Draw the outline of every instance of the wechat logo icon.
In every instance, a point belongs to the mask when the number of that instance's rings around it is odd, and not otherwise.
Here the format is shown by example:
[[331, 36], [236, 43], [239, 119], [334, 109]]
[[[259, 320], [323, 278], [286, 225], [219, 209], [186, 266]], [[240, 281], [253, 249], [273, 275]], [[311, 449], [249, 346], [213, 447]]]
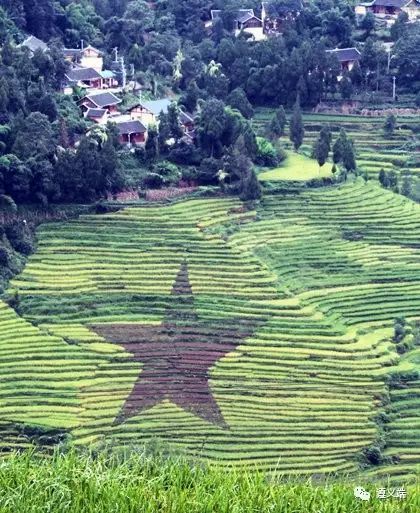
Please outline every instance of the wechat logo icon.
[[361, 487], [355, 487], [354, 490], [354, 496], [364, 501], [369, 501], [370, 499], [370, 493], [363, 488]]

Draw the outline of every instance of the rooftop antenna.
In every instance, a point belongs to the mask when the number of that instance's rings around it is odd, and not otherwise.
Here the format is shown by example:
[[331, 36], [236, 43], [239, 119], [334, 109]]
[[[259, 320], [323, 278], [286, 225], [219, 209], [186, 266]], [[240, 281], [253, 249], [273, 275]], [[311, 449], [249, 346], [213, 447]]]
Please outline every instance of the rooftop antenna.
[[118, 62], [118, 47], [116, 47], [114, 48], [115, 56], [115, 62]]
[[84, 41], [85, 40], [81, 39], [81, 50], [85, 49], [84, 48]]

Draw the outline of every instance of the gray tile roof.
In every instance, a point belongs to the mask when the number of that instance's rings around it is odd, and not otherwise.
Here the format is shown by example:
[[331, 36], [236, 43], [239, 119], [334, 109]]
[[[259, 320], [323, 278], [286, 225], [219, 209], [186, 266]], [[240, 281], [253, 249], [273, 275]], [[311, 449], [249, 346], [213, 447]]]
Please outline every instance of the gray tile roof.
[[179, 114], [179, 120], [181, 124], [193, 123], [194, 121], [194, 120], [193, 116], [183, 111], [180, 111]]
[[133, 108], [140, 106], [146, 109], [154, 115], [157, 116], [162, 112], [165, 113], [168, 111], [168, 108], [173, 101], [170, 99], [159, 99], [161, 100], [146, 101], [142, 101], [132, 107]]
[[[234, 12], [234, 20], [242, 23], [254, 17], [254, 10], [252, 9], [239, 9]], [[211, 10], [211, 16], [212, 20], [219, 18], [224, 11], [220, 10]]]
[[66, 75], [67, 78], [73, 81], [86, 81], [98, 79], [102, 79], [101, 74], [92, 68], [79, 68], [77, 69], [73, 69], [67, 72]]
[[131, 120], [133, 121], [128, 121], [116, 123], [116, 125], [119, 131], [120, 135], [125, 135], [139, 133], [143, 133], [147, 132], [147, 129], [140, 121], [136, 120]]
[[74, 49], [64, 48], [63, 52], [65, 57], [69, 57], [76, 58], [80, 57], [81, 53], [81, 50], [79, 49]]
[[39, 49], [43, 51], [44, 52], [48, 49], [48, 45], [46, 43], [39, 39], [34, 36], [30, 36], [19, 46], [23, 46], [27, 48], [32, 52], [34, 52]]
[[92, 117], [99, 118], [103, 116], [107, 113], [107, 110], [105, 109], [93, 108], [89, 108], [86, 112], [86, 117]]
[[360, 60], [361, 55], [360, 53], [356, 48], [352, 47], [353, 48], [337, 49], [331, 50], [327, 50], [327, 53], [331, 53], [335, 55], [337, 55], [336, 56], [340, 62], [355, 61]]
[[113, 93], [107, 92], [102, 92], [104, 93], [91, 94], [82, 99], [88, 98], [90, 100], [98, 107], [100, 108], [121, 103], [121, 100], [116, 97]]
[[362, 5], [369, 6], [388, 7], [401, 8], [408, 4], [410, 0], [373, 0], [375, 1], [363, 3]]

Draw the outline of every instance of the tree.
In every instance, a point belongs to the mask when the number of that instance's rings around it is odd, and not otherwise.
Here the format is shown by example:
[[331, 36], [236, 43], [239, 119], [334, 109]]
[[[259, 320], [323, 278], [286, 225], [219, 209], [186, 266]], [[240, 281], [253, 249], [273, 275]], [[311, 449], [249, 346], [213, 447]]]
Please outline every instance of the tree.
[[335, 142], [333, 146], [333, 160], [334, 164], [342, 163], [347, 171], [354, 171], [356, 168], [355, 154], [354, 145], [351, 139], [348, 138], [345, 130], [341, 127], [339, 136]]
[[347, 171], [355, 171], [356, 169], [356, 164], [354, 146], [352, 140], [348, 139], [347, 140], [347, 141], [343, 148], [343, 150], [342, 161], [344, 166]]
[[227, 99], [227, 103], [233, 108], [238, 110], [246, 119], [250, 119], [254, 113], [252, 106], [247, 97], [244, 91], [240, 86], [232, 91], [229, 95]]
[[276, 139], [284, 135], [286, 123], [287, 123], [286, 114], [282, 105], [276, 111], [270, 123], [269, 130], [269, 134], [272, 139]]
[[412, 178], [411, 176], [406, 174], [403, 177], [401, 189], [401, 194], [409, 198], [411, 198], [413, 190], [412, 182]]
[[293, 144], [296, 152], [302, 144], [305, 132], [303, 122], [301, 110], [300, 105], [300, 100], [298, 95], [295, 103], [292, 115], [290, 122], [290, 139]]
[[343, 127], [342, 129], [341, 127], [339, 135], [335, 142], [333, 146], [333, 162], [336, 164], [342, 162], [344, 147], [347, 142], [347, 136], [345, 131]]
[[343, 74], [341, 79], [339, 83], [339, 90], [341, 95], [343, 99], [349, 99], [353, 93], [353, 88], [352, 83], [349, 77], [349, 74], [346, 70]]
[[384, 188], [388, 188], [389, 186], [389, 178], [387, 172], [383, 169], [381, 169], [378, 177], [380, 183]]
[[375, 16], [372, 12], [368, 12], [364, 17], [361, 22], [360, 24], [360, 28], [365, 31], [367, 35], [371, 35], [370, 34], [375, 28], [376, 20]]
[[329, 153], [331, 149], [331, 132], [328, 124], [323, 126], [318, 137], [318, 138], [314, 144], [313, 151], [313, 156], [317, 161], [320, 167], [320, 168], [324, 165], [328, 158]]
[[217, 157], [221, 156], [222, 148], [222, 144], [221, 139], [226, 127], [227, 120], [227, 116], [224, 103], [220, 100], [215, 99], [211, 99], [206, 102], [202, 106], [198, 123], [198, 138], [200, 146], [209, 157]]
[[392, 136], [394, 133], [396, 125], [396, 117], [392, 114], [388, 114], [385, 121], [384, 126], [384, 132], [386, 136]]
[[243, 137], [239, 137], [235, 145], [229, 148], [223, 160], [224, 164], [224, 175], [228, 180], [229, 190], [239, 194], [241, 199], [245, 201], [259, 199], [262, 193], [261, 186], [257, 178], [250, 159], [247, 155], [245, 149], [245, 143]]
[[158, 131], [156, 126], [151, 125], [153, 126], [149, 126], [147, 139], [145, 145], [145, 150], [146, 160], [150, 163], [155, 162], [159, 154], [158, 143]]
[[192, 113], [196, 110], [198, 100], [200, 96], [200, 91], [195, 80], [191, 80], [189, 83], [185, 92], [181, 98], [180, 103], [185, 106], [186, 110]]
[[33, 157], [46, 158], [50, 158], [53, 154], [55, 150], [55, 136], [50, 122], [47, 116], [38, 112], [32, 112], [17, 128], [17, 132], [12, 151], [19, 158], [23, 160]]

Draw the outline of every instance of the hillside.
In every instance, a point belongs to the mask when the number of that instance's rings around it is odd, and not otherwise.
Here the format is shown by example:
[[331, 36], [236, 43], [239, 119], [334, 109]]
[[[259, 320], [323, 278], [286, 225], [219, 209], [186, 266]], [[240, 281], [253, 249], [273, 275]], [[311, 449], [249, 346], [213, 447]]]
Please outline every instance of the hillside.
[[[21, 318], [3, 304], [0, 360], [3, 375], [0, 413], [8, 435], [1, 441], [4, 447], [31, 437], [14, 437], [10, 427], [24, 423], [58, 431], [76, 446], [136, 446], [154, 441], [170, 450], [222, 465], [265, 469], [298, 476], [367, 471], [371, 474], [413, 477], [420, 460], [418, 429], [418, 350], [409, 343], [403, 355], [392, 339], [394, 319], [403, 316], [408, 323], [420, 318], [419, 205], [361, 179], [335, 187], [315, 189], [298, 188], [288, 194], [266, 195], [254, 211], [236, 199], [220, 198], [188, 199], [165, 205], [146, 204], [103, 215], [82, 216], [74, 221], [44, 225], [38, 230], [38, 247], [23, 272], [10, 283], [9, 294]], [[371, 451], [380, 453], [375, 461]]]

